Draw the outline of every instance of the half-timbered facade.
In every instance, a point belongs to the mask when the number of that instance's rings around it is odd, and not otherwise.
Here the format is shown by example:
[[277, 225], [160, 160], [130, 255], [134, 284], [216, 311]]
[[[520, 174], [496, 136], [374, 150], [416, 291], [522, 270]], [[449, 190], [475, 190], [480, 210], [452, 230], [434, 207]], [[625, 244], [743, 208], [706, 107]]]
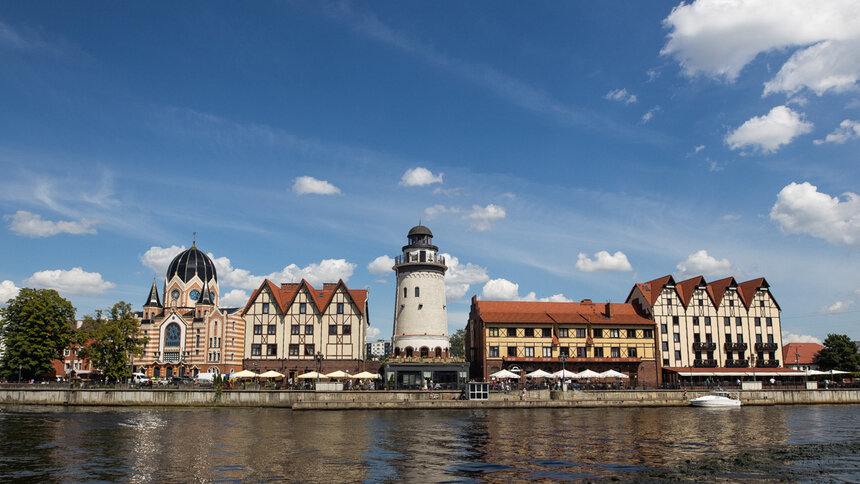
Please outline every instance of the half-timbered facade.
[[335, 370], [360, 371], [366, 354], [366, 335], [369, 324], [367, 308], [367, 291], [348, 289], [342, 281], [324, 284], [322, 289], [316, 289], [304, 280], [299, 283], [284, 283], [279, 286], [267, 279], [252, 295], [242, 313], [246, 322], [244, 342], [244, 368], [260, 372], [273, 369], [293, 378], [299, 374], [321, 367], [322, 371]]
[[776, 368], [781, 366], [782, 350], [780, 315], [780, 308], [770, 291], [770, 286], [763, 277], [740, 283], [731, 277], [708, 283], [701, 275], [677, 283], [671, 275], [635, 285], [626, 300], [656, 322], [662, 366], [674, 368], [694, 367], [703, 368]]

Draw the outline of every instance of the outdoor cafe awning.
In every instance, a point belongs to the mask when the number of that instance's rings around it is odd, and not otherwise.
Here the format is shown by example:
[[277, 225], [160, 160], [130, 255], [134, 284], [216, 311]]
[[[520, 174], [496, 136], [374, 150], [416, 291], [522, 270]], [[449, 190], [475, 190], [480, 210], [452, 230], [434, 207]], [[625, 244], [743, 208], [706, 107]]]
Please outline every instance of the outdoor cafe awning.
[[684, 377], [725, 377], [729, 378], [756, 377], [770, 377], [774, 376], [785, 377], [801, 377], [805, 375], [803, 371], [782, 368], [770, 369], [763, 368], [754, 370], [751, 368], [731, 368], [719, 367], [713, 368], [665, 367], [662, 369], [674, 373]]

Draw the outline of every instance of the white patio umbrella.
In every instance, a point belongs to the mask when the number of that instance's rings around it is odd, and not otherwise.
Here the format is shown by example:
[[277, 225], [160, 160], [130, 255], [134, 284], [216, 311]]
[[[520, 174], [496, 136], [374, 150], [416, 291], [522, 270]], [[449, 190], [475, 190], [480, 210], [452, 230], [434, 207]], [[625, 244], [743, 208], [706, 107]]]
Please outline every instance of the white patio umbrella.
[[329, 373], [325, 375], [325, 376], [329, 378], [351, 378], [351, 375], [341, 370], [340, 370]]
[[258, 376], [257, 374], [249, 370], [242, 370], [242, 371], [230, 374], [230, 378], [244, 379], [249, 378], [253, 378]]
[[831, 374], [828, 372], [811, 369], [805, 371], [806, 376], [815, 376]]
[[547, 372], [539, 369], [530, 373], [526, 374], [526, 377], [533, 378], [549, 378], [553, 377], [553, 374]]
[[580, 379], [597, 378], [601, 378], [601, 374], [589, 369], [587, 369], [579, 373], [575, 374], [574, 378]]
[[368, 371], [364, 371], [359, 373], [351, 376], [353, 377], [351, 378], [360, 379], [378, 379], [382, 377], [379, 374], [367, 372]]
[[611, 369], [606, 371], [599, 373], [600, 377], [605, 378], [629, 378], [629, 376], [619, 372]]
[[323, 374], [315, 372], [316, 371], [313, 371], [297, 376], [298, 379], [312, 379], [323, 378], [327, 378], [327, 376]]
[[274, 370], [269, 370], [259, 375], [260, 378], [283, 378], [285, 375]]
[[577, 374], [574, 372], [564, 369], [566, 370], [560, 370], [551, 374], [552, 377], [559, 378], [575, 378]]
[[488, 375], [493, 378], [502, 379], [519, 379], [519, 375], [516, 374], [507, 370], [501, 370], [501, 371]]
[[826, 373], [831, 375], [842, 374], [847, 374], [851, 372], [836, 370], [834, 369], [824, 373]]

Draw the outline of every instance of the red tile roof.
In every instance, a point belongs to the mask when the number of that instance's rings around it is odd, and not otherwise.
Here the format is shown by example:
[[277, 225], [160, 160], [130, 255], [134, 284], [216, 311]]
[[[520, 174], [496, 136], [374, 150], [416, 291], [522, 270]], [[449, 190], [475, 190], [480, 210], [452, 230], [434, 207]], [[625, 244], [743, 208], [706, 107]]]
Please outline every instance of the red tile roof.
[[688, 307], [696, 287], [706, 284], [703, 276], [697, 276], [683, 281], [676, 284], [676, 289], [679, 295], [681, 301], [684, 306]]
[[734, 277], [729, 277], [708, 283], [707, 287], [715, 306], [719, 306], [725, 294], [726, 289], [733, 285], [737, 286]]
[[797, 364], [806, 365], [812, 364], [818, 352], [822, 350], [825, 347], [816, 343], [788, 343], [783, 346], [783, 360], [784, 364], [789, 365]]
[[[584, 302], [579, 303], [557, 302], [492, 301], [474, 301], [477, 314], [484, 322], [495, 322], [560, 323], [591, 323], [614, 324], [636, 324], [655, 325], [653, 321], [638, 314], [632, 304], [620, 303], [608, 303], [604, 304]], [[607, 315], [607, 305], [610, 311]]]
[[364, 316], [368, 290], [348, 289], [342, 279], [335, 283], [324, 283], [322, 289], [316, 289], [304, 280], [298, 283], [282, 283], [280, 287], [267, 279], [255, 290], [242, 312], [243, 316], [249, 310], [251, 305], [259, 293], [265, 288], [269, 289], [282, 312], [286, 311], [303, 287], [310, 296], [311, 301], [320, 313], [325, 312], [338, 289], [342, 287], [357, 308], [359, 313]]

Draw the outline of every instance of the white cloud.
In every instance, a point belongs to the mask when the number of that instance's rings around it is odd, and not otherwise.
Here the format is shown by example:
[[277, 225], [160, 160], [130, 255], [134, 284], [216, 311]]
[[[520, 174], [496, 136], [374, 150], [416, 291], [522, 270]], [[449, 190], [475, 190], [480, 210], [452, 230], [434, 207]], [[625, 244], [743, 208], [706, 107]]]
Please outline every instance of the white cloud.
[[854, 301], [848, 300], [843, 301], [839, 300], [841, 301], [837, 301], [831, 305], [824, 308], [822, 308], [823, 312], [834, 313], [844, 312], [845, 311], [854, 304]]
[[388, 274], [392, 272], [392, 267], [394, 266], [395, 260], [387, 255], [383, 255], [376, 258], [367, 265], [367, 270], [374, 274]]
[[422, 167], [417, 167], [406, 170], [401, 179], [400, 185], [405, 186], [422, 186], [437, 183], [443, 183], [443, 174], [434, 175], [430, 170]]
[[840, 123], [839, 127], [829, 134], [823, 139], [814, 140], [814, 143], [818, 145], [825, 143], [831, 143], [842, 144], [847, 141], [860, 138], [860, 121], [854, 121], [849, 119], [845, 119]]
[[424, 212], [424, 216], [427, 220], [431, 220], [437, 217], [437, 216], [450, 213], [450, 214], [454, 214], [458, 213], [462, 210], [457, 207], [447, 207], [441, 204], [437, 204], [430, 207], [425, 208]]
[[622, 102], [626, 104], [629, 104], [637, 102], [637, 96], [627, 91], [625, 87], [621, 89], [615, 89], [608, 92], [604, 97], [604, 99]]
[[721, 217], [721, 220], [724, 221], [730, 222], [739, 220], [742, 216], [740, 214], [736, 214], [730, 213], [731, 214], [726, 214]]
[[444, 195], [450, 197], [454, 197], [460, 195], [464, 187], [457, 187], [447, 188], [437, 187], [431, 192], [435, 195]]
[[855, 245], [860, 244], [860, 196], [854, 193], [848, 192], [843, 195], [844, 200], [819, 192], [817, 187], [807, 182], [799, 184], [793, 182], [781, 190], [777, 196], [777, 200], [770, 212], [770, 218], [780, 226], [782, 230], [788, 233], [805, 233], [826, 240], [832, 244]]
[[621, 251], [611, 254], [607, 251], [600, 251], [595, 254], [595, 260], [591, 259], [583, 253], [578, 253], [578, 259], [576, 263], [576, 268], [584, 272], [607, 271], [633, 271], [632, 267], [628, 260], [626, 255]]
[[327, 181], [308, 176], [301, 176], [296, 178], [295, 178], [292, 190], [298, 196], [309, 194], [328, 195], [340, 194], [341, 190]]
[[695, 147], [694, 153], [698, 153], [703, 150], [705, 149], [705, 145], [699, 145]]
[[524, 296], [518, 296], [519, 284], [507, 280], [502, 278], [489, 280], [483, 287], [481, 298], [487, 300], [531, 301], [550, 302], [571, 302], [571, 300], [560, 293], [551, 296], [537, 299], [535, 292], [530, 292]]
[[375, 339], [378, 338], [382, 331], [378, 328], [371, 326], [372, 327], [368, 327], [366, 336], [367, 340]]
[[8, 300], [16, 297], [21, 289], [14, 285], [13, 281], [9, 280], [5, 280], [0, 283], [0, 307], [5, 307]]
[[725, 137], [726, 142], [732, 150], [751, 147], [766, 153], [776, 152], [780, 146], [790, 143], [795, 137], [812, 131], [813, 123], [805, 121], [803, 115], [792, 110], [785, 105], [773, 107], [768, 114], [751, 118]]
[[448, 269], [445, 275], [445, 286], [447, 299], [452, 300], [459, 300], [468, 292], [471, 285], [488, 281], [489, 279], [486, 268], [471, 263], [461, 264], [458, 258], [447, 253], [440, 254], [445, 258], [445, 262]]
[[732, 266], [730, 261], [726, 258], [719, 260], [709, 255], [706, 250], [700, 250], [690, 255], [676, 266], [682, 276], [690, 276], [699, 275], [724, 276], [732, 272]]
[[340, 279], [347, 281], [352, 276], [357, 264], [348, 262], [344, 259], [326, 259], [317, 264], [310, 264], [302, 269], [295, 264], [288, 265], [278, 272], [274, 272], [267, 275], [253, 275], [247, 270], [233, 267], [229, 258], [225, 257], [216, 258], [210, 253], [219, 275], [219, 281], [225, 286], [234, 287], [251, 290], [258, 288], [264, 279], [268, 279], [277, 284], [288, 282], [297, 282], [304, 279], [313, 286], [318, 287], [327, 282], [336, 282]]
[[249, 297], [248, 292], [238, 289], [234, 289], [221, 295], [219, 303], [223, 307], [243, 307], [247, 304]]
[[33, 237], [48, 237], [62, 233], [75, 234], [93, 234], [98, 233], [93, 226], [99, 222], [98, 220], [84, 218], [77, 221], [59, 221], [55, 222], [42, 219], [40, 215], [31, 213], [27, 211], [19, 210], [15, 214], [4, 216], [4, 219], [11, 220], [10, 229], [18, 235]]
[[175, 256], [186, 249], [185, 246], [177, 246], [173, 245], [167, 248], [154, 246], [149, 249], [142, 255], [138, 258], [145, 267], [149, 268], [159, 276], [165, 275], [169, 265]]
[[29, 285], [38, 288], [44, 288], [55, 289], [63, 295], [85, 295], [100, 294], [116, 286], [116, 284], [103, 280], [101, 274], [96, 272], [86, 272], [80, 267], [76, 267], [69, 270], [48, 270], [37, 272], [23, 282]]
[[489, 204], [485, 208], [478, 205], [473, 205], [472, 209], [464, 218], [470, 221], [470, 228], [480, 231], [485, 231], [490, 229], [496, 221], [505, 218], [506, 213], [504, 208], [493, 204]]
[[855, 0], [832, 0], [824, 2], [816, 0], [772, 1], [766, 2], [754, 0], [699, 0], [678, 5], [663, 22], [670, 29], [669, 40], [660, 53], [673, 56], [681, 65], [685, 75], [692, 77], [700, 74], [734, 81], [742, 69], [761, 53], [799, 48], [782, 67], [774, 78], [766, 83], [765, 92], [794, 92], [805, 86], [820, 94], [829, 89], [843, 90], [854, 84], [860, 75], [860, 49], [853, 47], [860, 36], [860, 13]]
[[655, 106], [649, 110], [641, 117], [641, 121], [643, 124], [649, 122], [657, 112], [661, 110], [661, 108], [659, 105]]
[[[790, 333], [783, 333], [782, 336], [783, 344], [794, 343], [813, 343], [822, 344], [820, 339], [810, 335], [806, 335]], [[791, 364], [791, 361], [787, 362]]]

